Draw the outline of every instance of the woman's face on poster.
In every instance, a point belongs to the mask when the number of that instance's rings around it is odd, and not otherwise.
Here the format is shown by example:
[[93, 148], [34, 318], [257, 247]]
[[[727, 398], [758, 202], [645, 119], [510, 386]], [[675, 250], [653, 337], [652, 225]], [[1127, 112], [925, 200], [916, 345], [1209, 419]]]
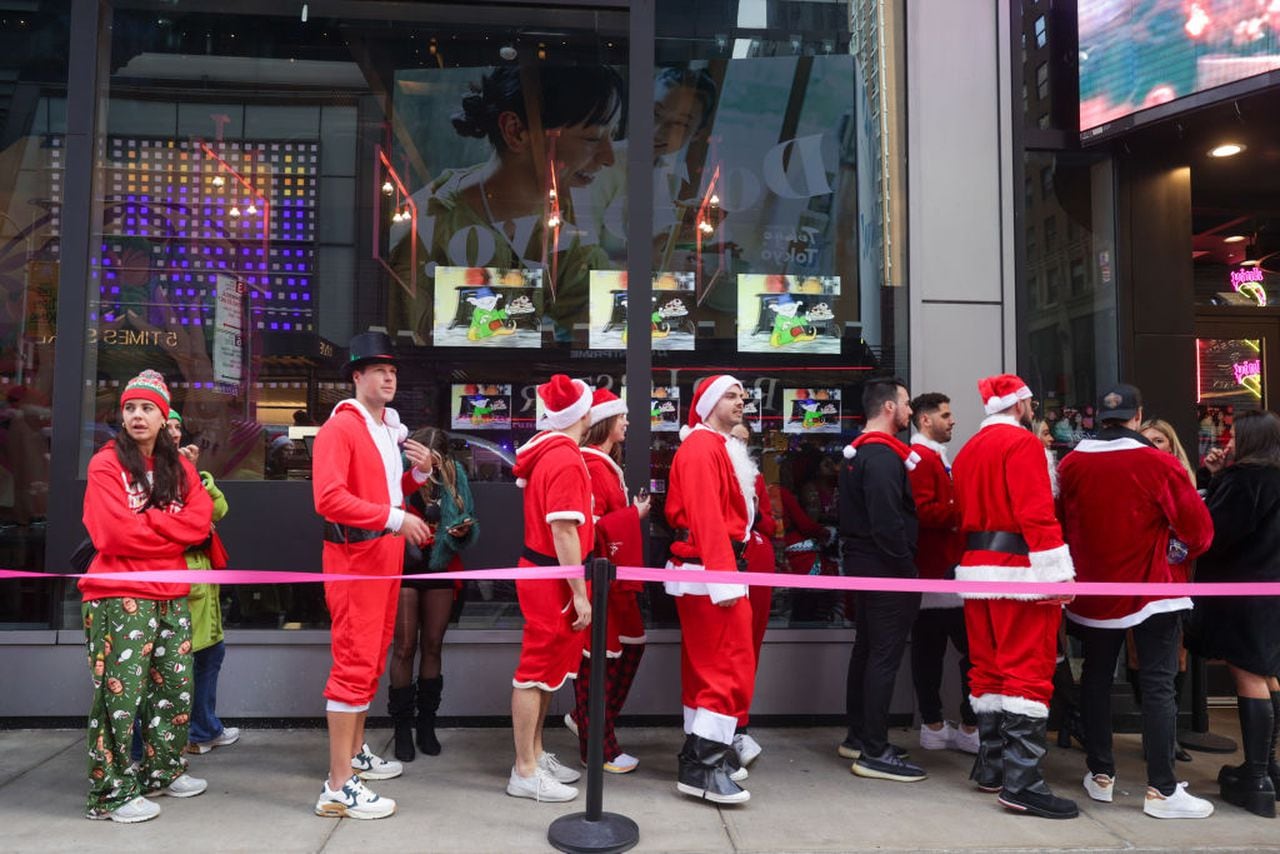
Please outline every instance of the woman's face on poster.
[[701, 124], [703, 107], [694, 89], [687, 86], [675, 86], [668, 89], [654, 104], [654, 156], [659, 157], [679, 150], [688, 143]]
[[615, 161], [613, 145], [613, 137], [616, 127], [614, 123], [598, 125], [577, 125], [560, 128], [554, 142], [554, 155], [557, 180], [561, 188], [585, 187], [591, 184], [600, 170], [613, 165]]

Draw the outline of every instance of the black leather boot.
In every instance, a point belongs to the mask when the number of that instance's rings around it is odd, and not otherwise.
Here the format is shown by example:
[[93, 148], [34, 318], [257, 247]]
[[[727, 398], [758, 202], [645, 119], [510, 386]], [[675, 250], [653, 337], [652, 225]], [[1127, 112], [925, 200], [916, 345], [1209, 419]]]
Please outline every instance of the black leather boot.
[[1054, 819], [1067, 819], [1078, 817], [1078, 807], [1073, 801], [1055, 796], [1041, 776], [1040, 763], [1046, 751], [1047, 719], [1004, 712], [1001, 721], [1001, 730], [1004, 736], [1003, 769], [1003, 786], [999, 795], [999, 802], [1012, 811]]
[[1280, 764], [1277, 760], [1278, 741], [1280, 743], [1280, 692], [1271, 692], [1270, 695], [1273, 712], [1273, 723], [1268, 766], [1268, 775], [1277, 793], [1276, 797], [1280, 802]]
[[982, 791], [997, 792], [1001, 789], [1003, 776], [1002, 759], [1004, 740], [1000, 727], [1002, 716], [1002, 712], [985, 712], [976, 714], [979, 738], [979, 751], [975, 759], [970, 777]]
[[1242, 697], [1237, 699], [1245, 762], [1238, 766], [1223, 766], [1218, 777], [1222, 799], [1261, 817], [1276, 817], [1276, 788], [1268, 774], [1275, 723], [1272, 700]]
[[413, 736], [413, 720], [414, 686], [412, 684], [402, 687], [389, 687], [388, 711], [394, 727], [394, 754], [396, 759], [402, 762], [413, 761], [416, 757]]
[[427, 755], [440, 755], [442, 748], [435, 733], [436, 712], [440, 704], [443, 684], [443, 676], [427, 679], [419, 679], [417, 685], [417, 748]]
[[733, 753], [732, 745], [713, 741], [689, 734], [678, 756], [678, 773], [677, 788], [679, 792], [715, 803], [733, 804], [746, 802], [750, 797], [750, 793], [739, 786], [730, 777], [725, 762], [725, 753]]

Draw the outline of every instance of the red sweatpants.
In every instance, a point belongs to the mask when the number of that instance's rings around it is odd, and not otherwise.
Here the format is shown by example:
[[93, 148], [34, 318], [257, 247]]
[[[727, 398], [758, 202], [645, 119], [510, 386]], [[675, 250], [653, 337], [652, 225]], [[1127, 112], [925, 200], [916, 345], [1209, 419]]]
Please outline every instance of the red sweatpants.
[[404, 541], [399, 537], [387, 535], [364, 543], [347, 544], [324, 543], [323, 568], [324, 573], [387, 576], [387, 581], [324, 582], [325, 598], [331, 617], [331, 649], [333, 662], [324, 693], [327, 699], [354, 706], [369, 704], [377, 691], [378, 682], [385, 667], [394, 629], [403, 563]]
[[[1056, 664], [1058, 630], [1062, 608], [1058, 603], [1046, 604], [1017, 600], [991, 599], [968, 599], [964, 607], [970, 662], [969, 681], [971, 694], [977, 699], [985, 695], [999, 695], [1013, 700], [1016, 707], [1020, 700], [1044, 705], [1045, 716], [1053, 693], [1053, 675]], [[1007, 702], [1003, 708], [1010, 710]]]
[[686, 718], [686, 731], [723, 743], [731, 742], [736, 723], [747, 715], [754, 690], [755, 656], [752, 644], [752, 612], [749, 600], [740, 598], [732, 606], [722, 607], [711, 602], [710, 596], [684, 595], [675, 598], [682, 631], [682, 697]]

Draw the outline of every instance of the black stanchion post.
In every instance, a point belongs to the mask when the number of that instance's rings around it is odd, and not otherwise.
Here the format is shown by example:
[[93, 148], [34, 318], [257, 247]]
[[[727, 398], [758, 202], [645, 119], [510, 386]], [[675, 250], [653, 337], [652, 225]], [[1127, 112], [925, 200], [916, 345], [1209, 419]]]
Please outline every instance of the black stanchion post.
[[605, 706], [607, 597], [609, 586], [614, 577], [614, 567], [607, 559], [595, 558], [587, 566], [587, 578], [592, 582], [592, 621], [591, 630], [593, 658], [590, 676], [588, 703], [588, 754], [586, 811], [567, 815], [554, 820], [548, 830], [548, 840], [555, 849], [572, 854], [601, 854], [627, 851], [639, 842], [638, 825], [631, 819], [621, 814], [603, 812], [603, 749]]
[[1188, 664], [1188, 680], [1191, 686], [1191, 731], [1178, 732], [1177, 741], [1187, 750], [1212, 753], [1234, 753], [1238, 744], [1231, 738], [1212, 733], [1209, 728], [1208, 705], [1208, 689], [1207, 666], [1205, 659], [1199, 656], [1191, 655]]

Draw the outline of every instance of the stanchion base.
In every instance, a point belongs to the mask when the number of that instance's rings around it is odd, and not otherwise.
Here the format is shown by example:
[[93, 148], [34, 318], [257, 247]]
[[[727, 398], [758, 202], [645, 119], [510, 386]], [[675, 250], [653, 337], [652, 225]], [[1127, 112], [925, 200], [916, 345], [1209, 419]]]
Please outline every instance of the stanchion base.
[[551, 823], [548, 832], [548, 841], [557, 850], [571, 854], [616, 854], [633, 848], [639, 842], [639, 831], [636, 822], [625, 816], [604, 811], [598, 821], [588, 821], [585, 811], [560, 817]]
[[1223, 754], [1235, 753], [1238, 746], [1235, 740], [1206, 731], [1202, 733], [1190, 731], [1180, 731], [1177, 735], [1177, 741], [1181, 746], [1190, 751]]

